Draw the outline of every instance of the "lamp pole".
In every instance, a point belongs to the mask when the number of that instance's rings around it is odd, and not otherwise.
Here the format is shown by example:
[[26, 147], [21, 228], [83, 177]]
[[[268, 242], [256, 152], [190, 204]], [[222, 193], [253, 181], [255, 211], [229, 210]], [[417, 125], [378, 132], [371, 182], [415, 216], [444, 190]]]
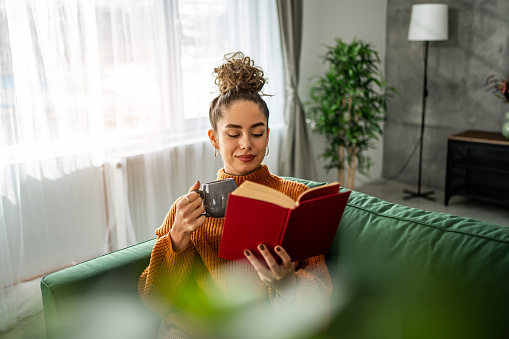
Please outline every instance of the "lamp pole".
[[403, 193], [410, 194], [403, 199], [407, 200], [416, 197], [422, 197], [429, 200], [433, 201], [437, 200], [435, 198], [428, 196], [434, 193], [434, 191], [430, 191], [422, 193], [421, 190], [422, 166], [423, 143], [424, 135], [425, 122], [426, 100], [428, 95], [427, 82], [427, 75], [428, 55], [429, 41], [424, 41], [424, 76], [423, 89], [422, 110], [421, 123], [420, 136], [419, 155], [418, 178], [418, 187], [417, 192], [413, 192], [405, 189]]

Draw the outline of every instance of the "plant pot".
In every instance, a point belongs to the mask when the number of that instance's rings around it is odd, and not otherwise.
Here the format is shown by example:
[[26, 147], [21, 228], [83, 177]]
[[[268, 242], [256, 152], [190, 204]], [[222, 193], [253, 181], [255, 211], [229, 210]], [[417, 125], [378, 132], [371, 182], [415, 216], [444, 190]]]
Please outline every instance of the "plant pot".
[[505, 116], [506, 120], [505, 124], [502, 127], [502, 131], [501, 131], [504, 138], [509, 140], [509, 112], [507, 112]]

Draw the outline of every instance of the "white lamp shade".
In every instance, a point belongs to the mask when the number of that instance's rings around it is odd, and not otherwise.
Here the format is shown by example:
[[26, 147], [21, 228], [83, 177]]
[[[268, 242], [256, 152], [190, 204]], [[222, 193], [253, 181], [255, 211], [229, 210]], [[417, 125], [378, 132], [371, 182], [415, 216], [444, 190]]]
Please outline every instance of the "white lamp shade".
[[413, 41], [433, 41], [448, 40], [448, 6], [445, 4], [417, 4], [412, 6], [410, 24], [408, 34], [408, 40]]

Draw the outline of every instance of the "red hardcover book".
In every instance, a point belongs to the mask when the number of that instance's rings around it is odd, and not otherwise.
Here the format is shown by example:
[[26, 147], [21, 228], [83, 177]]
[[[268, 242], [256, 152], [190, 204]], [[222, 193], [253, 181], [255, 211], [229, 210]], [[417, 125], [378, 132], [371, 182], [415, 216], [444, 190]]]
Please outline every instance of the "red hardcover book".
[[219, 257], [230, 260], [246, 262], [243, 250], [250, 249], [262, 262], [266, 262], [257, 249], [258, 244], [263, 244], [267, 246], [277, 260], [280, 257], [274, 253], [275, 246], [280, 245], [288, 252], [293, 261], [296, 261], [327, 253], [332, 243], [349, 197], [350, 191], [339, 192], [339, 183], [334, 183], [314, 188], [306, 191], [300, 195], [296, 202], [284, 194], [269, 187], [252, 182], [246, 181], [230, 194], [228, 200], [222, 237], [219, 252]]

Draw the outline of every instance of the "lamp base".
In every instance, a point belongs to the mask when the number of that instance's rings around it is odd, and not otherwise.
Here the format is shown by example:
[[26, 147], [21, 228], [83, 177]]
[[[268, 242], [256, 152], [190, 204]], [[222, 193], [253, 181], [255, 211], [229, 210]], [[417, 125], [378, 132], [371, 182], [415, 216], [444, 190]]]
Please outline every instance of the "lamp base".
[[407, 190], [402, 191], [406, 194], [408, 194], [408, 196], [404, 197], [404, 200], [407, 200], [418, 197], [421, 197], [428, 200], [432, 201], [436, 201], [437, 200], [433, 197], [428, 196], [435, 193], [433, 192], [435, 191], [421, 192], [414, 192]]

